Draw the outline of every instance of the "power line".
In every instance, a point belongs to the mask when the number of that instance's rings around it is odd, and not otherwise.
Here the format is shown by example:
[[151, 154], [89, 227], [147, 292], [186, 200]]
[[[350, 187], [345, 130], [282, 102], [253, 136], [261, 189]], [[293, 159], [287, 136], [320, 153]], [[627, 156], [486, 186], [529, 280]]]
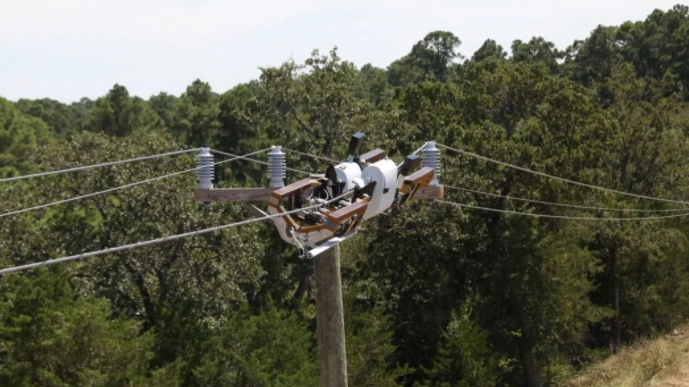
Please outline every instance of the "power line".
[[341, 162], [327, 157], [307, 153], [299, 151], [286, 148], [283, 147], [282, 149], [291, 152], [305, 156], [330, 162], [335, 163], [339, 163]]
[[39, 262], [35, 263], [12, 267], [0, 270], [0, 275], [34, 268], [47, 265], [59, 263], [106, 254], [155, 244], [198, 235], [264, 221], [283, 216], [292, 214], [311, 209], [315, 209], [342, 199], [348, 194], [344, 194], [330, 200], [314, 205], [277, 214], [264, 216], [264, 217], [250, 219], [238, 222], [190, 232], [165, 237], [121, 246], [114, 247], [96, 251]]
[[[266, 165], [271, 165], [268, 162], [254, 159], [243, 156], [240, 156], [232, 154], [227, 152], [219, 151], [214, 149], [210, 149], [210, 152], [226, 156], [233, 157], [258, 163]], [[286, 167], [285, 168], [285, 169], [291, 171], [308, 175], [312, 175], [312, 173], [310, 172], [305, 171], [297, 169]]]
[[678, 204], [689, 204], [689, 202], [669, 199], [656, 198], [648, 196], [635, 194], [606, 188], [584, 183], [579, 182], [559, 177], [517, 166], [504, 162], [496, 160], [490, 158], [466, 151], [440, 144], [437, 145], [449, 150], [468, 156], [474, 157], [480, 159], [518, 170], [553, 179], [581, 186], [589, 188], [596, 189], [612, 193], [645, 199]]
[[[425, 143], [411, 154], [415, 155], [419, 153], [419, 152], [425, 148], [428, 143], [429, 142], [423, 142]], [[398, 164], [397, 165], [398, 168], [402, 166], [404, 164], [404, 160]]]
[[86, 166], [76, 167], [67, 169], [51, 171], [33, 174], [0, 179], [0, 183], [14, 181], [36, 177], [40, 177], [70, 172], [102, 167], [123, 164], [138, 161], [158, 158], [168, 156], [198, 151], [201, 148], [194, 148], [185, 150], [169, 152], [155, 155], [145, 156], [124, 160], [108, 162]]
[[609, 221], [631, 221], [650, 220], [654, 220], [683, 217], [689, 215], [689, 212], [664, 216], [632, 218], [609, 218], [587, 217], [562, 216], [556, 215], [539, 214], [514, 211], [468, 205], [468, 204], [459, 203], [442, 200], [436, 200], [436, 202], [467, 208], [488, 211], [536, 217], [559, 219], [576, 220]]
[[445, 185], [442, 186], [445, 188], [464, 191], [484, 195], [520, 201], [557, 206], [593, 210], [620, 212], [673, 212], [688, 211], [689, 209], [685, 208], [681, 209], [629, 209], [617, 208], [601, 207], [587, 206], [549, 202], [543, 201], [509, 196], [496, 194], [460, 187]]
[[[101, 191], [70, 198], [59, 201], [28, 208], [0, 214], [0, 218], [23, 213], [35, 210], [37, 210], [82, 199], [120, 190], [155, 181], [174, 176], [198, 170], [208, 166], [201, 166], [194, 168], [172, 173], [165, 175], [152, 178]], [[234, 158], [220, 161], [212, 164], [212, 165], [216, 165], [236, 160], [241, 157], [236, 157]], [[268, 151], [270, 149], [263, 149], [246, 155], [248, 156]]]

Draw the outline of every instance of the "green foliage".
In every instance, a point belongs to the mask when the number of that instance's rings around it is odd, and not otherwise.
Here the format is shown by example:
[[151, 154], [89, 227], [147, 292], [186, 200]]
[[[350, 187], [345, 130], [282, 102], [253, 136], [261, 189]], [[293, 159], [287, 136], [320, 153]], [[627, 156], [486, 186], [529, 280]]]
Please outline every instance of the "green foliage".
[[179, 99], [174, 106], [171, 130], [180, 140], [194, 146], [207, 146], [216, 134], [220, 126], [218, 115], [220, 114], [218, 96], [212, 92], [210, 85], [197, 79], [188, 87], [186, 91]]
[[429, 377], [423, 385], [437, 387], [460, 387], [479, 386], [484, 387], [497, 386], [500, 381], [499, 375], [496, 371], [500, 365], [495, 353], [491, 350], [487, 333], [481, 330], [465, 317], [460, 318], [454, 317], [443, 335], [443, 342], [434, 362], [433, 368], [428, 371]]
[[9, 101], [0, 97], [0, 177], [10, 177], [27, 173], [33, 170], [33, 163], [31, 159], [35, 151], [40, 147], [53, 142], [54, 138], [47, 125], [40, 119], [25, 116]]
[[459, 67], [454, 63], [454, 59], [462, 59], [462, 55], [456, 51], [461, 44], [461, 40], [449, 31], [435, 31], [428, 34], [414, 46], [409, 54], [399, 60], [392, 63], [389, 68], [389, 83], [394, 86], [403, 86], [424, 81], [434, 81], [447, 82], [455, 79]]
[[17, 106], [24, 115], [39, 118], [48, 125], [56, 137], [63, 138], [80, 131], [83, 125], [84, 113], [74, 107], [63, 104], [57, 101], [48, 99], [34, 100], [21, 99], [17, 102]]
[[85, 128], [90, 131], [95, 132], [101, 132], [113, 136], [123, 137], [131, 134], [136, 130], [148, 131], [159, 128], [161, 125], [160, 119], [154, 110], [139, 97], [130, 97], [128, 90], [122, 85], [117, 84], [103, 97], [98, 99], [95, 103], [93, 108], [87, 116]]
[[318, 384], [318, 366], [314, 351], [313, 338], [306, 324], [295, 314], [279, 310], [270, 303], [257, 315], [251, 315], [245, 306], [237, 312], [213, 333], [205, 347], [206, 351], [198, 367], [194, 368], [194, 378], [200, 386], [247, 387], [309, 386]]
[[[679, 5], [666, 12], [654, 10], [646, 20], [599, 27], [562, 51], [542, 36], [513, 42], [510, 55], [490, 38], [467, 60], [459, 51], [461, 40], [449, 31], [432, 31], [386, 68], [357, 66], [339, 57], [336, 47], [325, 56], [316, 51], [302, 63], [291, 61], [262, 69], [260, 78], [216, 94], [208, 83], [196, 80], [179, 96], [161, 93], [143, 101], [118, 84], [94, 102], [86, 98], [69, 105], [47, 99], [10, 102], [0, 98], [0, 177], [85, 165], [200, 146], [244, 154], [273, 145], [339, 160], [344, 158], [352, 132], [367, 133], [366, 151], [378, 146], [397, 162], [428, 140], [561, 177], [640, 195], [689, 201], [689, 57], [689, 8]], [[443, 150], [441, 181], [447, 200], [499, 212], [420, 202], [367, 221], [366, 230], [342, 245], [349, 380], [355, 386], [558, 386], [585, 365], [640, 339], [666, 332], [689, 318], [687, 243], [689, 232], [683, 218], [652, 221], [615, 221], [619, 218], [665, 215], [682, 208], [675, 204], [630, 198], [563, 183]], [[313, 263], [298, 259], [270, 224], [262, 223], [73, 262], [53, 268], [3, 277], [0, 304], [0, 385], [178, 386], [317, 386], [319, 369], [312, 304]], [[206, 228], [247, 218], [250, 213], [234, 203], [213, 203], [206, 214], [189, 196], [198, 183], [191, 173], [0, 219], [0, 263], [6, 267]], [[116, 187], [194, 167], [193, 154], [1, 184], [2, 213]], [[264, 186], [265, 167], [248, 161], [233, 161], [215, 169], [217, 187]], [[289, 167], [322, 173], [329, 163], [287, 150]], [[585, 220], [530, 217], [512, 212], [590, 219]], [[303, 176], [289, 172], [289, 182]], [[588, 207], [553, 206], [547, 202]]]
[[3, 349], [0, 355], [0, 384], [11, 386], [116, 386], [145, 381], [149, 361], [153, 354], [151, 350], [154, 339], [151, 334], [140, 334], [140, 323], [135, 320], [112, 318], [108, 302], [102, 299], [87, 299], [79, 297], [74, 291], [62, 270], [40, 270], [31, 277], [13, 276], [3, 284], [3, 295], [0, 304], [0, 341]]

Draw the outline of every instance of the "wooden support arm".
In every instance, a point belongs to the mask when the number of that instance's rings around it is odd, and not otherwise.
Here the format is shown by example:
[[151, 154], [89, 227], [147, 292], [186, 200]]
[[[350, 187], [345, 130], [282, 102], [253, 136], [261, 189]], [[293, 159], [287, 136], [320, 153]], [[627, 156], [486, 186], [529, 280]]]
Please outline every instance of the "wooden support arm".
[[[268, 201], [271, 194], [277, 189], [273, 188], [235, 188], [231, 189], [217, 188], [215, 189], [195, 189], [193, 196], [195, 201], [200, 202], [216, 202], [221, 201], [240, 202], [263, 201]], [[443, 187], [428, 186], [418, 190], [412, 199], [426, 200], [439, 199], [443, 199]], [[311, 195], [312, 189], [307, 187], [302, 193], [302, 198], [306, 199]]]
[[439, 200], [444, 199], [444, 190], [442, 185], [438, 186], [427, 186], [423, 188], [418, 190], [413, 196], [412, 200]]
[[365, 163], [374, 163], [384, 158], [385, 154], [385, 151], [381, 149], [375, 149], [373, 150], [368, 152], [360, 156], [361, 161]]

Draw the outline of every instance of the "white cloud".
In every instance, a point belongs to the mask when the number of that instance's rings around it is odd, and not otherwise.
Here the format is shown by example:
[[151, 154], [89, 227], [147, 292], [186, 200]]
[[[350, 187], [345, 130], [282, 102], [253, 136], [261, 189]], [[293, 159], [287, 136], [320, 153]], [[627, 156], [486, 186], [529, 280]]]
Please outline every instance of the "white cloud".
[[235, 1], [198, 0], [0, 0], [0, 94], [11, 99], [48, 97], [66, 101], [78, 100], [82, 96], [94, 98], [104, 94], [115, 83], [122, 83], [133, 93], [145, 98], [161, 91], [178, 94], [197, 77], [209, 82], [215, 90], [222, 91], [259, 76], [258, 66], [278, 65], [292, 55], [298, 60], [305, 58], [315, 47], [325, 51], [337, 45], [343, 58], [362, 65], [368, 62], [383, 67], [408, 52], [412, 45], [431, 30], [450, 30], [464, 42], [460, 51], [468, 57], [488, 38], [494, 39], [508, 50], [513, 39], [529, 40], [532, 36], [544, 36], [563, 49], [575, 39], [582, 39], [599, 24], [613, 25], [628, 20], [643, 20], [654, 8], [669, 9], [675, 1], [600, 1], [558, 2], [545, 0], [501, 1], [497, 0], [469, 1], [435, 0], [353, 0], [300, 0], [287, 2], [275, 0]]

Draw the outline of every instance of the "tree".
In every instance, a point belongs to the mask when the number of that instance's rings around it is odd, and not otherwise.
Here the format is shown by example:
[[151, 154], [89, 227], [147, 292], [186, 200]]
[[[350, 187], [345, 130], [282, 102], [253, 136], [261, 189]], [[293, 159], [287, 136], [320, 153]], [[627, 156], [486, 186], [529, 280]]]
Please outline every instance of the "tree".
[[[74, 290], [63, 270], [52, 268], [48, 270], [41, 269], [32, 276], [10, 276], [3, 285], [3, 295], [0, 301], [0, 342], [4, 350], [0, 353], [0, 382], [5, 385], [20, 386], [46, 385], [57, 386], [110, 386], [126, 384], [140, 386], [154, 384], [156, 377], [149, 379], [146, 374], [152, 354], [153, 337], [150, 333], [139, 335], [140, 325], [137, 321], [111, 317], [110, 306], [106, 300], [83, 298]], [[158, 374], [169, 372], [169, 369], [159, 369]]]
[[553, 74], [557, 74], [559, 71], [559, 66], [558, 61], [564, 57], [564, 53], [558, 50], [552, 42], [547, 41], [541, 37], [533, 37], [530, 41], [525, 43], [520, 40], [515, 40], [512, 44], [512, 60], [515, 62], [542, 62], [548, 67]]
[[[247, 299], [258, 286], [262, 273], [259, 261], [263, 251], [260, 235], [249, 225], [241, 230], [236, 229], [129, 250], [92, 260], [83, 260], [69, 266], [78, 292], [107, 298], [113, 306], [115, 315], [141, 321], [142, 330], [155, 332], [153, 367], [161, 367], [182, 358], [186, 364], [182, 369], [182, 381], [188, 381], [193, 367], [203, 351], [199, 344], [204, 341], [210, 327], [221, 323], [228, 318], [228, 313]], [[199, 207], [188, 195], [196, 185], [194, 175], [176, 176], [128, 189], [52, 207], [44, 212], [27, 213], [24, 222], [33, 219], [43, 225], [43, 238], [19, 238], [7, 241], [6, 248], [17, 253], [12, 257], [14, 265], [48, 258], [35, 255], [37, 251], [63, 256], [198, 230], [246, 217], [244, 210], [235, 206], [224, 206], [204, 217]], [[67, 144], [46, 149], [38, 160], [45, 170], [61, 169], [71, 165], [90, 165], [107, 160], [114, 154], [124, 159], [144, 155], [157, 154], [180, 148], [168, 136], [152, 133], [142, 133], [119, 138], [89, 133], [75, 137]], [[189, 168], [194, 165], [192, 156], [175, 156], [159, 160], [90, 170], [57, 176], [43, 185], [43, 198], [48, 202], [71, 196], [94, 192]], [[231, 250], [222, 246], [235, 246]]]
[[[357, 70], [353, 64], [339, 59], [336, 47], [326, 56], [321, 56], [317, 49], [301, 66], [292, 61], [285, 62], [280, 68], [263, 68], [260, 80], [260, 90], [256, 101], [262, 104], [258, 114], [268, 114], [275, 119], [273, 127], [269, 129], [269, 135], [275, 140], [280, 140], [296, 149], [308, 152], [317, 152], [327, 157], [335, 157], [336, 142], [346, 142], [355, 130], [348, 124], [355, 118], [370, 111], [370, 105], [356, 98], [355, 89], [358, 76]], [[314, 144], [307, 148], [305, 144]], [[339, 156], [344, 154], [339, 150]]]
[[493, 57], [501, 59], [506, 59], [507, 55], [502, 46], [498, 44], [492, 39], [487, 39], [482, 45], [473, 55], [471, 58], [471, 61], [476, 62], [480, 62], [490, 57]]
[[623, 42], [619, 41], [617, 27], [610, 27], [598, 26], [585, 41], [578, 40], [566, 50], [563, 73], [575, 81], [589, 87], [596, 83], [600, 83], [612, 75], [612, 71], [614, 67], [622, 63], [623, 59], [621, 49]]
[[95, 103], [93, 109], [88, 114], [86, 120], [86, 129], [93, 132], [101, 132], [113, 136], [122, 137], [130, 135], [136, 130], [149, 131], [162, 127], [160, 118], [140, 97], [130, 97], [127, 89], [123, 86], [116, 84], [108, 93], [107, 95], [98, 99]]
[[166, 129], [172, 131], [174, 123], [174, 117], [175, 107], [178, 101], [176, 96], [163, 92], [159, 93], [159, 94], [151, 96], [147, 102], [150, 106], [162, 120]]
[[41, 119], [25, 116], [8, 100], [0, 98], [0, 177], [10, 177], [30, 172], [34, 167], [32, 157], [38, 148], [54, 142], [55, 138], [47, 126]]
[[439, 387], [497, 386], [500, 380], [498, 370], [498, 359], [495, 353], [491, 351], [487, 333], [479, 329], [470, 321], [465, 316], [461, 318], [454, 316], [443, 336], [443, 342], [433, 364], [433, 368], [428, 371], [429, 377], [424, 385], [428, 386]]
[[35, 100], [20, 99], [16, 104], [20, 111], [26, 116], [39, 118], [48, 125], [56, 137], [62, 138], [80, 131], [83, 125], [83, 114], [73, 107], [54, 100], [47, 99]]
[[191, 85], [187, 87], [186, 92], [180, 97], [175, 106], [172, 130], [179, 140], [193, 146], [209, 146], [214, 139], [220, 126], [218, 119], [220, 112], [218, 95], [213, 93], [209, 84], [197, 79]]
[[313, 345], [313, 337], [305, 323], [299, 319], [297, 315], [282, 311], [270, 303], [257, 315], [251, 316], [247, 308], [243, 308], [224, 324], [210, 337], [201, 361], [194, 371], [196, 383], [201, 386], [256, 387], [309, 386], [318, 384], [318, 367]]
[[453, 33], [445, 31], [435, 31], [428, 34], [413, 46], [411, 52], [406, 56], [390, 65], [389, 72], [389, 80], [390, 84], [397, 87], [420, 82], [426, 80], [444, 82], [453, 81], [459, 68], [454, 61], [458, 59], [463, 59], [462, 55], [456, 51], [462, 43]]

